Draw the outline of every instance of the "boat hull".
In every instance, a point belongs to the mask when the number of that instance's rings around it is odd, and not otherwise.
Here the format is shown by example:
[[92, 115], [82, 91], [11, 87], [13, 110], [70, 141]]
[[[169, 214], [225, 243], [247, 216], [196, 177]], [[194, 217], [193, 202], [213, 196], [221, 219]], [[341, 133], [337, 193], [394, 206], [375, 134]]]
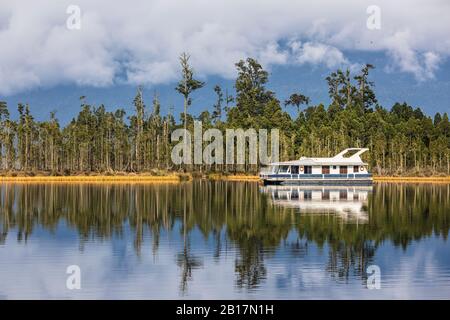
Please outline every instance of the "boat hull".
[[359, 175], [354, 175], [350, 174], [350, 175], [293, 175], [286, 176], [272, 175], [266, 175], [260, 177], [265, 185], [348, 185], [369, 186], [373, 184], [373, 180], [371, 174]]

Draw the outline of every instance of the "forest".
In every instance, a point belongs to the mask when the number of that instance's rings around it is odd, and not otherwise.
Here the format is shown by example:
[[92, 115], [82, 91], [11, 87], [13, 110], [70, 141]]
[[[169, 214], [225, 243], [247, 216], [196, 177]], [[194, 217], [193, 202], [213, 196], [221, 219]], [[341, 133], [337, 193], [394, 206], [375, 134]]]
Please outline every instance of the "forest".
[[450, 174], [450, 124], [447, 112], [428, 116], [418, 107], [414, 107], [400, 101], [389, 108], [380, 105], [375, 94], [375, 85], [370, 79], [370, 73], [374, 66], [366, 63], [356, 75], [347, 70], [336, 70], [323, 80], [328, 89], [330, 104], [311, 105], [309, 98], [300, 89], [282, 100], [268, 88], [269, 74], [256, 59], [250, 58], [236, 62], [237, 76], [232, 94], [216, 85], [214, 89], [216, 100], [214, 104], [197, 115], [189, 114], [193, 92], [201, 93], [205, 83], [197, 79], [189, 62], [189, 54], [180, 55], [180, 78], [173, 94], [180, 94], [184, 101], [184, 111], [177, 120], [172, 107], [162, 106], [156, 92], [148, 108], [143, 100], [143, 88], [139, 86], [133, 102], [134, 112], [128, 116], [123, 108], [111, 112], [104, 105], [92, 106], [86, 97], [80, 97], [81, 111], [67, 125], [61, 126], [54, 111], [46, 121], [36, 121], [28, 104], [18, 103], [18, 119], [12, 119], [6, 102], [0, 101], [0, 171], [2, 175], [26, 174], [69, 175], [98, 173], [108, 174], [131, 173], [159, 173], [171, 171], [198, 172], [237, 172], [256, 173], [260, 167], [253, 165], [174, 165], [171, 160], [171, 151], [175, 143], [171, 141], [171, 132], [179, 127], [193, 130], [194, 120], [202, 121], [203, 129], [216, 128], [223, 132], [227, 129], [238, 128], [271, 129], [276, 128], [280, 130], [280, 160], [292, 160], [304, 156], [333, 156], [346, 147], [367, 147], [371, 151], [363, 158], [369, 163], [373, 173], [379, 175], [404, 175], [425, 176]]

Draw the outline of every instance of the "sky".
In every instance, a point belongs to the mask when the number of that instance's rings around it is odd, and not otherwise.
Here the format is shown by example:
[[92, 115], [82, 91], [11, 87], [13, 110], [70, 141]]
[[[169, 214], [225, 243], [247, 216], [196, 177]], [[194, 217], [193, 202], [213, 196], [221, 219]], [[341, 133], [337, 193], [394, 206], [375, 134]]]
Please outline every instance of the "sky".
[[376, 67], [371, 76], [376, 85], [375, 90], [381, 104], [389, 109], [397, 101], [421, 107], [430, 115], [450, 110], [450, 39], [448, 35], [450, 27], [450, 2], [443, 0], [420, 1], [416, 0], [385, 1], [345, 0], [340, 1], [266, 0], [219, 0], [215, 1], [199, 0], [133, 0], [112, 4], [106, 0], [36, 0], [32, 2], [21, 0], [0, 0], [0, 100], [6, 100], [12, 110], [18, 102], [29, 103], [32, 111], [40, 119], [46, 119], [50, 111], [56, 111], [59, 119], [66, 123], [79, 111], [79, 96], [87, 96], [87, 101], [96, 105], [103, 103], [110, 109], [121, 107], [130, 112], [137, 85], [144, 86], [144, 96], [148, 107], [155, 92], [159, 94], [165, 113], [172, 104], [177, 114], [182, 110], [182, 98], [173, 90], [180, 73], [178, 57], [183, 52], [189, 52], [197, 77], [208, 85], [194, 94], [191, 112], [195, 114], [213, 105], [214, 99], [213, 87], [217, 84], [233, 93], [233, 80], [236, 75], [235, 62], [253, 56], [270, 72], [269, 86], [281, 101], [298, 90], [311, 98], [311, 104], [329, 103], [325, 76], [338, 68], [347, 68], [356, 73], [363, 63], [371, 63]]

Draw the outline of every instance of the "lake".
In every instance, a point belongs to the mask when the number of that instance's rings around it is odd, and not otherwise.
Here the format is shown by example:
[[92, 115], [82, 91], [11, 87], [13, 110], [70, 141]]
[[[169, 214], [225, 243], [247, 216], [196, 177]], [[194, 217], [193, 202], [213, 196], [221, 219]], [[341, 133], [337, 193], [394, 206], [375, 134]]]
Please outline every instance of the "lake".
[[[262, 186], [254, 182], [196, 181], [173, 184], [0, 184], [0, 299], [82, 299], [381, 299], [450, 299], [450, 184], [376, 184], [372, 187], [352, 187]], [[70, 289], [67, 284], [69, 266], [79, 267], [80, 289]]]

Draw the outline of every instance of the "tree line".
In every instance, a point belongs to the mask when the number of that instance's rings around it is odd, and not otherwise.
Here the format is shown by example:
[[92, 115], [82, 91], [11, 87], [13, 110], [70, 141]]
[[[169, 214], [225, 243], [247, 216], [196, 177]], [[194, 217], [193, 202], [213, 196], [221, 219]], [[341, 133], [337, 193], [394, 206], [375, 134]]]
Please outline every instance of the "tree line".
[[143, 90], [140, 86], [133, 101], [134, 113], [128, 116], [123, 108], [109, 112], [104, 105], [96, 106], [89, 104], [86, 97], [80, 97], [81, 111], [65, 127], [61, 126], [54, 111], [46, 121], [35, 121], [28, 104], [18, 103], [18, 119], [11, 119], [6, 102], [0, 101], [0, 169], [3, 173], [21, 171], [29, 173], [46, 172], [53, 174], [70, 174], [100, 172], [148, 172], [157, 170], [212, 171], [228, 172], [233, 171], [256, 172], [259, 168], [253, 165], [174, 165], [171, 160], [171, 150], [175, 143], [171, 141], [171, 131], [180, 128], [193, 129], [194, 120], [202, 121], [203, 129], [216, 128], [224, 132], [226, 128], [280, 129], [280, 160], [290, 160], [305, 156], [333, 156], [346, 147], [369, 147], [370, 153], [364, 156], [376, 174], [412, 174], [421, 175], [450, 173], [450, 123], [447, 113], [436, 113], [433, 118], [422, 111], [405, 103], [395, 103], [389, 110], [380, 105], [376, 97], [374, 83], [370, 80], [369, 73], [375, 67], [367, 63], [355, 76], [348, 70], [337, 70], [325, 78], [331, 103], [326, 106], [322, 103], [317, 105], [310, 104], [310, 99], [300, 89], [282, 101], [268, 88], [269, 74], [256, 59], [250, 58], [236, 62], [237, 76], [234, 87], [235, 92], [231, 93], [217, 85], [214, 89], [216, 98], [213, 105], [195, 116], [188, 112], [192, 102], [192, 93], [204, 87], [205, 83], [196, 79], [187, 54], [180, 56], [181, 75], [174, 92], [184, 96], [184, 111], [177, 120], [170, 106], [163, 115], [161, 103], [156, 92], [148, 109], [143, 98]]

